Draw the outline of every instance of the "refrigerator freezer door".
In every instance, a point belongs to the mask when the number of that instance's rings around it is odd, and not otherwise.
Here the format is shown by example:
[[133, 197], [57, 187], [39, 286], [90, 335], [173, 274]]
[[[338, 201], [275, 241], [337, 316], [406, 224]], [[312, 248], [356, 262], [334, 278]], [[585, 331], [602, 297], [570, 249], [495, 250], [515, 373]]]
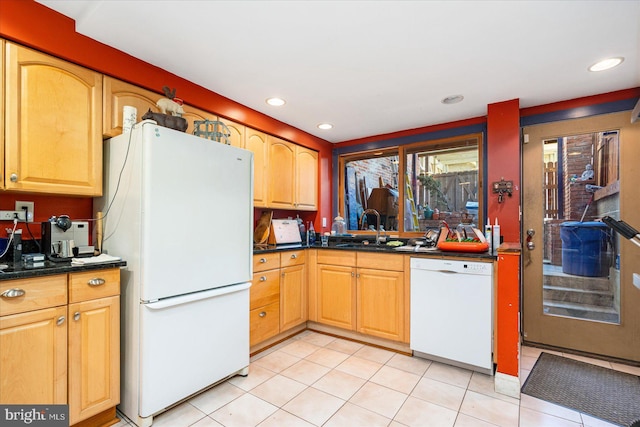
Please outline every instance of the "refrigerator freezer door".
[[140, 381], [139, 413], [131, 416], [146, 418], [234, 373], [249, 366], [249, 282], [215, 290], [169, 299], [156, 303], [140, 305], [140, 323], [142, 332], [140, 336]]

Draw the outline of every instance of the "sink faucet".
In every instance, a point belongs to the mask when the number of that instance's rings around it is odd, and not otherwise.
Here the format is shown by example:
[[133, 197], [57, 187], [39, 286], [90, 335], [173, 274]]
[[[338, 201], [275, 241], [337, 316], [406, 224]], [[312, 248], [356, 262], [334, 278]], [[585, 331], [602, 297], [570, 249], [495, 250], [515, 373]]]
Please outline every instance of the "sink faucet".
[[377, 220], [376, 235], [376, 239], [375, 244], [378, 245], [380, 244], [380, 221], [381, 221], [379, 212], [377, 210], [373, 209], [366, 209], [361, 216], [360, 221], [360, 227], [362, 227], [364, 222], [365, 215], [368, 213], [372, 213], [375, 214]]

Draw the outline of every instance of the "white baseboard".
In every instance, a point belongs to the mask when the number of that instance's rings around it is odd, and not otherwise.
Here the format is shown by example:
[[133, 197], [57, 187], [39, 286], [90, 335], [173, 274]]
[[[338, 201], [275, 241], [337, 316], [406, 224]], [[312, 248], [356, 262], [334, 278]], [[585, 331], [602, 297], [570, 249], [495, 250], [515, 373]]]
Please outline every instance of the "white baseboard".
[[519, 377], [513, 376], [498, 372], [495, 372], [494, 383], [495, 391], [502, 394], [519, 399], [520, 397], [520, 382]]

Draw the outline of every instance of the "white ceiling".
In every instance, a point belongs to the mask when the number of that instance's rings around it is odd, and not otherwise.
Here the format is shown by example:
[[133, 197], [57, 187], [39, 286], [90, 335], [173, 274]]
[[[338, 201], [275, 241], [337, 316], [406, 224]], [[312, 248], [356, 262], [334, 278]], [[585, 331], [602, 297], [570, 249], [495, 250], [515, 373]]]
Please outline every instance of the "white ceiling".
[[[487, 104], [518, 98], [522, 108], [640, 86], [640, 0], [568, 1], [273, 1], [133, 0], [37, 0], [43, 4], [76, 20], [77, 31], [332, 143], [486, 115]], [[624, 56], [624, 64], [612, 70], [599, 73], [588, 72], [586, 67], [609, 56]], [[286, 105], [278, 108], [265, 105], [265, 99], [274, 96], [285, 98]], [[442, 98], [460, 94], [465, 98], [460, 104], [443, 105]], [[334, 128], [326, 132], [315, 127], [322, 122], [332, 123]]]

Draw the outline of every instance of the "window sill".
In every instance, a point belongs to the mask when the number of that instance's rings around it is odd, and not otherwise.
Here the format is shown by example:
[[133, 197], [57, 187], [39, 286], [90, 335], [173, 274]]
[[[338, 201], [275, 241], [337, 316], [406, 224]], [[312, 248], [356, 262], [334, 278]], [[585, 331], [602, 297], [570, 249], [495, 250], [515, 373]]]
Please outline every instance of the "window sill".
[[603, 188], [596, 190], [594, 194], [594, 201], [596, 201], [610, 196], [619, 193], [620, 189], [620, 184], [619, 180], [617, 180]]

